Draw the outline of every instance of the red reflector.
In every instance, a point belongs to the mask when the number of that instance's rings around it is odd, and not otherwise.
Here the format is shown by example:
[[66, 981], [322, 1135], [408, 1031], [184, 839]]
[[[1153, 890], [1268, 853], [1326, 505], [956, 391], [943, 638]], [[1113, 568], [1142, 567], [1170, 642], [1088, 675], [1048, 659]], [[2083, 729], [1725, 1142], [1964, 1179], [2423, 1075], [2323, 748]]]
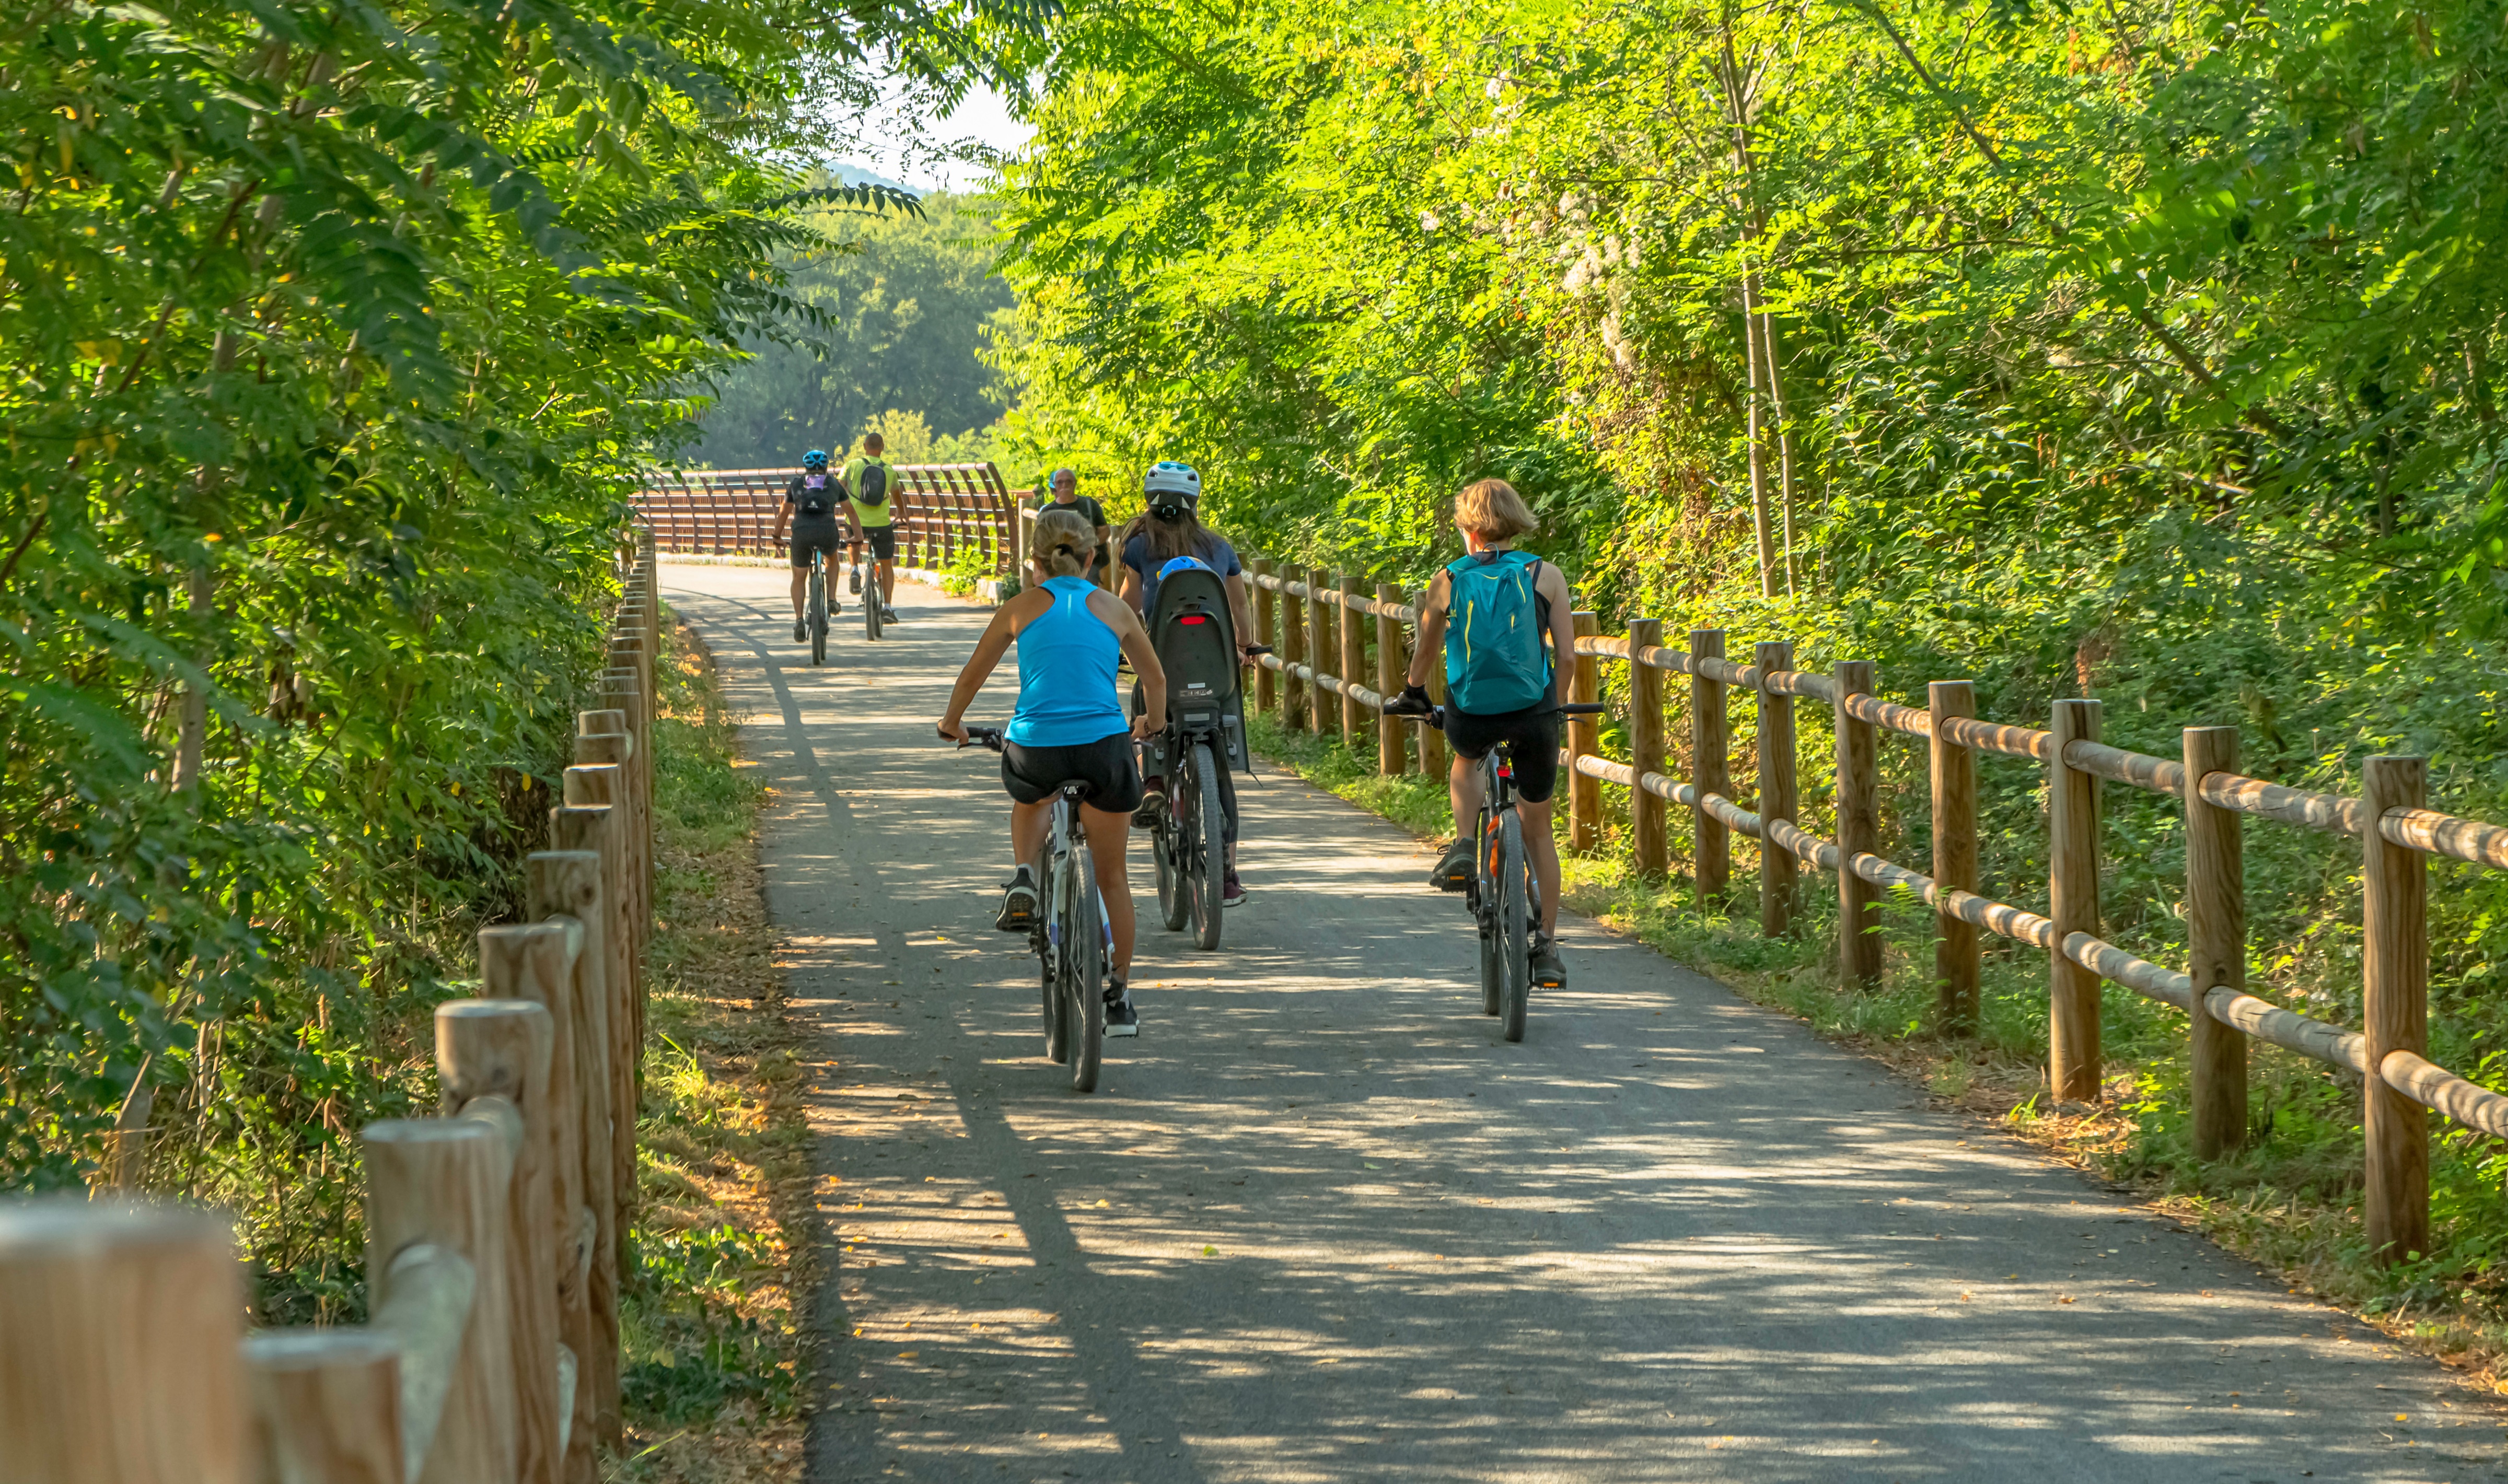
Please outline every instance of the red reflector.
[[1195, 614], [1187, 614], [1179, 617], [1177, 622], [1183, 625], [1201, 625], [1210, 622], [1206, 615]]

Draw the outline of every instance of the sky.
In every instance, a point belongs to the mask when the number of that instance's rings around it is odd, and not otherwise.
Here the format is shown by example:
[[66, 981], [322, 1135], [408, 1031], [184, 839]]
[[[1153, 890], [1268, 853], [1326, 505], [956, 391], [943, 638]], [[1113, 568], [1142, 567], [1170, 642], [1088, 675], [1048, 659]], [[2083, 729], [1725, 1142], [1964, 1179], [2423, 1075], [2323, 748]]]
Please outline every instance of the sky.
[[926, 121], [919, 141], [913, 116], [902, 101], [902, 90], [890, 88], [882, 104], [864, 121], [864, 142], [857, 159], [848, 161], [915, 189], [967, 190], [979, 185], [988, 173], [983, 166], [960, 161], [934, 158], [934, 147], [968, 138], [998, 151], [1013, 152], [1024, 145], [1033, 131], [1012, 117], [1004, 100], [988, 88], [970, 94], [956, 110], [937, 121]]

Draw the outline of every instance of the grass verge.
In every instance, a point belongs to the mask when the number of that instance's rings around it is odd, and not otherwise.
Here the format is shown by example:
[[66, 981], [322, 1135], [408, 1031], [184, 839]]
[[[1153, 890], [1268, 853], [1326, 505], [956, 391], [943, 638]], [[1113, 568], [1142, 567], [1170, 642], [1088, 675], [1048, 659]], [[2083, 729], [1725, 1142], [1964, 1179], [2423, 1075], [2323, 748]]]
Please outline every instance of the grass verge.
[[[1791, 1014], [1923, 1085], [1934, 1104], [1996, 1123], [2201, 1231], [2228, 1249], [2279, 1273], [2291, 1289], [2349, 1310], [2395, 1339], [2443, 1359], [2488, 1389], [2508, 1391], [2508, 1267], [2490, 1256], [2508, 1214], [2491, 1140], [2460, 1131], [2439, 1135], [2432, 1149], [2433, 1253], [2398, 1267], [2373, 1264], [2360, 1229], [2360, 1079], [2258, 1041], [2250, 1045], [2250, 1147], [2229, 1159], [2198, 1161], [2190, 1145], [2183, 1016], [2112, 985], [2102, 999], [2107, 1100], [2098, 1107], [2049, 1106], [2043, 1068], [2047, 1039], [2046, 958], [2035, 951], [1990, 938], [1984, 952], [1979, 1034], [1959, 1040], [1933, 1032], [1932, 911], [1903, 894], [1884, 900], [1885, 981], [1877, 993], [1846, 993], [1835, 975], [1835, 887], [1819, 873], [1799, 878], [1792, 930], [1773, 940], [1760, 935], [1754, 844], [1737, 840], [1732, 890], [1723, 902], [1699, 902], [1679, 861], [1670, 881], [1646, 880], [1631, 867], [1622, 839], [1593, 853], [1563, 852], [1565, 905], [1709, 975], [1751, 1000]], [[1254, 749], [1314, 784], [1431, 840], [1451, 839], [1453, 826], [1443, 779], [1379, 777], [1375, 756], [1249, 715]], [[1626, 800], [1605, 784], [1605, 814]]]
[[753, 826], [763, 792], [735, 754], [735, 721], [725, 711], [708, 656], [693, 632], [672, 622], [657, 673], [660, 708], [654, 729], [657, 928], [647, 962], [651, 1030], [639, 1125], [640, 1218], [631, 1233], [638, 1264], [622, 1309], [627, 1447], [607, 1477], [635, 1484], [729, 1484], [798, 1480], [802, 1465], [805, 1351], [799, 1330], [812, 1284], [808, 1147], [793, 1032], [772, 959]]

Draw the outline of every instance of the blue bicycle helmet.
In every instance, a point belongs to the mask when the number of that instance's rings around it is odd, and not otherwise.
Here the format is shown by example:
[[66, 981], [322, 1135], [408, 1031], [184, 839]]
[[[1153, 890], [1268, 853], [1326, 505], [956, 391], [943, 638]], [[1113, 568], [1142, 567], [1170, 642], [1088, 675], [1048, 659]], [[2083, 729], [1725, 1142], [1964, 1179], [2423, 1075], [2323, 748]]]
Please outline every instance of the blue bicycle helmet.
[[1216, 574], [1215, 569], [1199, 558], [1191, 556], [1180, 556], [1165, 562], [1157, 573], [1158, 580], [1162, 581], [1181, 571], [1198, 570]]
[[806, 452], [801, 460], [803, 468], [814, 471], [827, 469], [830, 462], [830, 455], [826, 451], [814, 449]]

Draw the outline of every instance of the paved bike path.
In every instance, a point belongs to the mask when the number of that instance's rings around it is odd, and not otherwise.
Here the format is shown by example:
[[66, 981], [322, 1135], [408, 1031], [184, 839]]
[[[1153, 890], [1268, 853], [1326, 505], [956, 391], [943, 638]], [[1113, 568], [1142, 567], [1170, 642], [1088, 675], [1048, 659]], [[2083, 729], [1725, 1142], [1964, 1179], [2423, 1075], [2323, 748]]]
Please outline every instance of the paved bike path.
[[[1084, 1098], [1042, 1059], [1033, 962], [989, 925], [1009, 849], [995, 758], [938, 744], [931, 730], [983, 610], [901, 585], [902, 623], [872, 646], [849, 604], [822, 670], [793, 642], [781, 570], [670, 564], [664, 594], [713, 646], [749, 757], [776, 790], [763, 823], [764, 875], [795, 1013], [818, 1050], [808, 1070], [830, 1255], [809, 1476], [815, 1481], [1841, 1480], [2502, 1480], [2501, 1414], [2444, 1374], [2007, 1138], [1925, 1106], [1912, 1087], [1652, 953], [1578, 921], [1563, 925], [1573, 989], [1537, 996], [1528, 1040], [1508, 1046], [1479, 1010], [1472, 943], [1457, 906], [1420, 886], [1431, 855], [1395, 827], [1280, 776], [1242, 790], [1248, 905], [1228, 914], [1224, 949], [1205, 956], [1145, 922], [1135, 979], [1144, 1035], [1109, 1045], [1101, 1092]], [[1006, 716], [1014, 687], [997, 681], [973, 718]]]

